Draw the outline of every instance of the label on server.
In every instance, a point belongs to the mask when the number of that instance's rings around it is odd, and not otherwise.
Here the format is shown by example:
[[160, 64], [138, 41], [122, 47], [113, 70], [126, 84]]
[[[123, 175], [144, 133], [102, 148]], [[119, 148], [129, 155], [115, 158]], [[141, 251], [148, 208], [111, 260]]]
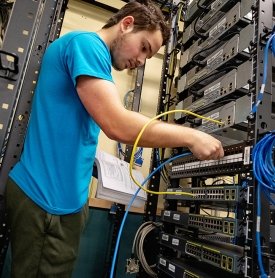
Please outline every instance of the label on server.
[[225, 25], [226, 21], [226, 18], [222, 19], [217, 25], [218, 28], [220, 28], [220, 27]]
[[164, 266], [166, 266], [166, 260], [162, 258], [160, 258], [159, 261], [160, 264]]
[[170, 263], [169, 264], [168, 269], [173, 272], [175, 272], [175, 266]]
[[174, 220], [179, 221], [180, 219], [180, 215], [178, 214], [174, 214], [173, 217]]
[[165, 234], [162, 235], [162, 240], [168, 241], [169, 239], [169, 235]]
[[218, 58], [223, 55], [223, 49], [220, 49], [218, 52], [209, 59], [207, 60], [207, 64], [208, 66], [212, 63]]
[[226, 18], [225, 18], [222, 20], [209, 31], [209, 37], [211, 37], [218, 32], [221, 28], [222, 27], [224, 27], [226, 22]]
[[170, 211], [165, 210], [164, 212], [164, 216], [170, 217], [171, 213]]
[[244, 153], [243, 164], [245, 165], [249, 165], [250, 163], [250, 146], [249, 148], [248, 146], [244, 148]]
[[220, 82], [212, 86], [204, 91], [204, 95], [207, 95], [216, 90], [220, 88], [221, 83]]
[[211, 4], [211, 10], [215, 9], [216, 8], [221, 4], [221, 0], [217, 0]]
[[174, 245], [178, 246], [179, 244], [179, 239], [173, 238], [172, 241], [172, 245]]
[[[212, 119], [217, 119], [219, 116], [219, 112], [217, 112], [209, 116], [206, 117]], [[204, 124], [210, 121], [207, 119], [202, 119], [202, 124]]]

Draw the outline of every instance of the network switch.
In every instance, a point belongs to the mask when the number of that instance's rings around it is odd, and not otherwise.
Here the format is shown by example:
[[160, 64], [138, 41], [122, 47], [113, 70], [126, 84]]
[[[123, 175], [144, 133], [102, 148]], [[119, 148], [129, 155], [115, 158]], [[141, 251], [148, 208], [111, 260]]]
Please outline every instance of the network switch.
[[[210, 104], [219, 103], [219, 100], [226, 98], [236, 98], [248, 94], [249, 87], [249, 83], [252, 77], [252, 65], [251, 61], [247, 61], [239, 66], [237, 69], [234, 69], [229, 72], [196, 92], [197, 95], [201, 95], [202, 97], [193, 102], [193, 95], [190, 96], [181, 101], [177, 104], [176, 109], [183, 109], [189, 111], [196, 111], [210, 105]], [[187, 114], [183, 113], [177, 113], [175, 116], [175, 120], [179, 120]]]
[[[202, 230], [227, 235], [233, 237], [241, 237], [244, 233], [244, 226], [242, 225], [240, 220], [232, 218], [226, 217], [218, 217], [206, 215], [195, 214], [179, 212], [180, 211], [163, 210], [161, 213], [161, 217], [162, 221], [168, 222], [170, 223], [174, 223], [180, 226], [196, 228]], [[228, 192], [226, 198], [230, 198], [230, 188]], [[231, 199], [232, 197], [232, 191], [231, 193]], [[219, 189], [213, 189], [216, 190], [221, 190]], [[234, 191], [234, 196], [236, 193]], [[220, 193], [223, 194], [223, 192]]]
[[194, 265], [183, 260], [177, 259], [168, 259], [163, 256], [159, 256], [158, 261], [158, 269], [161, 270], [165, 273], [172, 277], [179, 278], [212, 278], [211, 276], [197, 269]]
[[198, 2], [200, 6], [205, 6], [210, 4], [215, 0], [192, 0], [188, 5], [186, 11], [185, 20], [188, 22], [192, 22], [195, 17], [201, 12], [201, 10], [198, 5]]
[[[233, 144], [247, 140], [247, 118], [251, 112], [252, 104], [251, 96], [247, 95], [240, 98], [235, 101], [232, 101], [209, 112], [202, 115], [208, 118], [217, 119], [224, 124], [217, 124], [205, 119], [201, 120], [201, 125], [197, 125], [196, 129], [202, 131], [215, 135], [219, 136], [219, 137], [224, 145], [229, 143]], [[222, 138], [226, 139], [223, 142]]]
[[252, 39], [253, 35], [253, 25], [249, 24], [246, 28], [242, 29], [239, 35], [237, 34], [228, 41], [226, 42], [210, 55], [201, 61], [205, 66], [196, 66], [190, 70], [186, 73], [182, 73], [182, 75], [178, 82], [179, 86], [178, 92], [182, 92], [188, 89], [189, 90], [196, 85], [201, 87], [208, 84], [225, 73], [224, 71], [228, 68], [236, 67], [249, 59], [250, 55], [249, 51], [250, 47], [250, 43]]
[[[175, 200], [186, 201], [199, 202], [216, 205], [223, 206], [232, 206], [241, 203], [245, 202], [246, 198], [246, 193], [244, 189], [240, 186], [208, 186], [204, 187], [180, 188], [168, 188], [166, 192], [172, 192], [175, 194], [168, 194], [164, 195], [166, 200]], [[183, 194], [179, 194], [183, 192], [193, 194], [193, 196]], [[209, 223], [206, 223], [207, 228]]]
[[240, 124], [247, 121], [248, 116], [251, 111], [252, 103], [250, 96], [244, 96], [234, 101], [232, 101], [203, 115], [203, 116], [208, 118], [217, 120], [221, 122], [222, 124], [213, 123], [213, 122], [207, 119], [202, 119], [201, 124], [196, 129], [209, 133], [213, 133], [213, 132]]
[[243, 247], [226, 244], [215, 243], [211, 242], [211, 243], [196, 239], [186, 237], [182, 235], [174, 235], [162, 232], [160, 234], [160, 243], [163, 245], [178, 251], [183, 255], [189, 256], [195, 258], [200, 261], [207, 263], [216, 267], [222, 269], [231, 273], [239, 274], [243, 272], [244, 268], [244, 260], [243, 262], [244, 251]]
[[200, 39], [196, 41], [187, 49], [182, 54], [180, 58], [180, 67], [182, 68], [192, 61], [195, 54], [196, 60], [198, 59], [202, 60], [206, 57], [221, 45], [227, 36], [229, 38], [230, 34], [233, 34], [240, 31], [244, 27], [251, 22], [246, 18], [242, 17], [242, 7], [244, 6], [244, 2], [240, 2], [242, 3], [238, 3], [219, 20], [214, 26], [210, 28], [208, 33], [209, 37], [206, 39]]
[[201, 15], [195, 19], [194, 20], [185, 30], [185, 31], [182, 36], [182, 43], [185, 44], [191, 39], [193, 39], [196, 34], [196, 32], [205, 33], [206, 36], [208, 30], [233, 6], [238, 1], [234, 0], [230, 1], [226, 0], [216, 0], [210, 5], [209, 6], [209, 11], [205, 14], [202, 17]]

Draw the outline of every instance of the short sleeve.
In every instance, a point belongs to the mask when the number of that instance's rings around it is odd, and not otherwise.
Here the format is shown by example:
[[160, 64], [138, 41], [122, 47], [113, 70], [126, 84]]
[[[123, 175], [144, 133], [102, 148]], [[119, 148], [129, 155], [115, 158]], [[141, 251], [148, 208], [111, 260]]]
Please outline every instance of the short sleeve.
[[109, 50], [104, 42], [99, 38], [97, 34], [93, 33], [81, 33], [74, 36], [68, 43], [65, 54], [65, 66], [69, 74], [72, 78], [75, 86], [76, 84], [76, 80], [78, 76], [85, 75], [107, 80], [113, 82], [111, 74], [111, 58]]

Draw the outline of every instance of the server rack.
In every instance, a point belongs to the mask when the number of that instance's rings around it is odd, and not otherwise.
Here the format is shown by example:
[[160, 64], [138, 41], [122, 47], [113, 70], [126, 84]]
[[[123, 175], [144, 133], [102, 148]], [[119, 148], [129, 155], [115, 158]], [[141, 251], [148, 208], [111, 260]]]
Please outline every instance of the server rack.
[[25, 132], [28, 122], [31, 102], [41, 62], [41, 59], [47, 46], [55, 39], [59, 36], [68, 0], [47, 0], [35, 1], [19, 0], [14, 2], [0, 52], [0, 89], [1, 93], [0, 100], [0, 223], [0, 233], [1, 237], [0, 246], [0, 269], [2, 269], [9, 240], [9, 232], [6, 225], [6, 217], [4, 205], [4, 198], [5, 186], [8, 176], [8, 172], [17, 161], [21, 152], [23, 144]]
[[[185, 9], [186, 1], [172, 0], [170, 1], [164, 1], [161, 3], [161, 7], [167, 5], [166, 9], [164, 13], [171, 24], [171, 31], [170, 38], [164, 49], [164, 56], [161, 74], [159, 96], [157, 110], [156, 114], [160, 114], [169, 110], [173, 101], [173, 97], [172, 93], [174, 84], [176, 59], [177, 59], [177, 55], [180, 50], [180, 45], [178, 40], [180, 31], [179, 26], [179, 22], [182, 16], [182, 12], [181, 11]], [[152, 233], [144, 239], [146, 248], [144, 250], [145, 256], [148, 260], [148, 264], [155, 264], [156, 260], [156, 256], [159, 252], [158, 242], [156, 237], [156, 233]], [[158, 197], [156, 194], [148, 193], [143, 218], [144, 222], [151, 221], [156, 221], [158, 217], [157, 215]], [[151, 178], [147, 186], [148, 190], [155, 191], [160, 191], [161, 174], [157, 171]], [[162, 156], [159, 155], [159, 149], [153, 149], [151, 157], [151, 163], [150, 168], [152, 171], [157, 168], [160, 163], [164, 158], [164, 151]], [[140, 266], [136, 277], [149, 277], [145, 270]], [[162, 117], [161, 121], [167, 121], [168, 117]]]
[[[250, 113], [252, 106], [256, 103], [263, 80], [264, 49], [274, 25], [273, 19], [275, 8], [274, 1], [252, 0], [242, 1], [210, 0], [194, 0], [185, 10], [185, 24], [181, 41], [181, 54], [177, 87], [178, 104], [176, 108], [189, 110], [223, 122], [222, 126], [181, 113], [175, 114], [175, 122], [187, 126], [204, 131], [221, 140], [225, 150], [225, 157], [218, 161], [199, 161], [191, 155], [172, 162], [170, 170], [170, 183], [168, 191], [173, 191], [176, 195], [166, 195], [165, 208], [161, 215], [162, 227], [159, 237], [160, 249], [158, 260], [158, 277], [221, 277], [263, 277], [259, 269], [256, 233], [260, 228], [261, 233], [261, 254], [265, 272], [271, 277], [275, 277], [274, 265], [274, 208], [265, 197], [261, 195], [262, 214], [260, 226], [257, 226], [257, 190], [259, 186], [252, 169], [253, 162], [251, 154], [255, 146], [263, 136], [274, 129], [274, 100], [272, 96], [274, 80], [273, 71], [272, 52], [268, 52], [268, 65], [266, 85], [263, 98], [255, 113]], [[179, 192], [193, 192], [193, 198], [177, 194]], [[184, 149], [175, 149], [174, 154], [187, 151]], [[149, 203], [152, 196], [148, 196]]]

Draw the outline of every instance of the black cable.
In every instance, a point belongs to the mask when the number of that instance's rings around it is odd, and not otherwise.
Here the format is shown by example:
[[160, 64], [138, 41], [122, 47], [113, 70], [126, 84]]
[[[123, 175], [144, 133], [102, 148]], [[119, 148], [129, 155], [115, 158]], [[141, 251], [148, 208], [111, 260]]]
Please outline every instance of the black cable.
[[[205, 48], [194, 54], [194, 56], [192, 58], [192, 62], [195, 62], [193, 63], [203, 66], [207, 65], [206, 64], [206, 62], [198, 61], [196, 60], [196, 56], [197, 56], [202, 53], [207, 51], [218, 45], [214, 43], [210, 46], [211, 47]], [[239, 34], [239, 32], [231, 32], [233, 33], [229, 33], [224, 37], [222, 38], [220, 42], [225, 40], [227, 38], [233, 35]]]
[[224, 179], [218, 179], [214, 181], [213, 181], [211, 185], [212, 186], [213, 186], [218, 182], [222, 181], [224, 185], [226, 183]]
[[211, 216], [211, 214], [210, 214], [206, 211], [204, 209], [200, 208], [201, 210], [209, 216]]
[[218, 234], [216, 233], [218, 232], [205, 233], [207, 232], [203, 233], [202, 232], [197, 234], [199, 236], [210, 236]]
[[197, 6], [199, 9], [203, 9], [205, 12], [209, 12], [210, 10], [210, 8], [208, 8], [210, 4], [206, 7], [207, 6], [201, 6], [200, 4], [201, 0], [198, 0], [197, 2]]
[[175, 48], [174, 47], [172, 51], [171, 49], [171, 52], [167, 54], [168, 57], [171, 56], [175, 51], [177, 55], [178, 54], [180, 50], [176, 47]]
[[[198, 110], [195, 110], [193, 111], [199, 114], [206, 114], [208, 111], [208, 109], [213, 110], [221, 106], [221, 104], [225, 103], [226, 104], [232, 101], [234, 101], [237, 99], [223, 99], [225, 100], [221, 100], [215, 103], [211, 103], [207, 105], [202, 107], [202, 108]], [[185, 118], [185, 122], [188, 122], [196, 126], [200, 126], [201, 125], [200, 123], [196, 123], [195, 120], [196, 119], [194, 116], [190, 115], [185, 115], [185, 116], [181, 118]], [[212, 186], [214, 184], [213, 182]]]
[[[227, 66], [227, 67], [221, 70], [217, 70], [219, 71], [217, 73], [216, 71], [209, 75], [207, 75], [203, 78], [198, 80], [198, 82], [200, 82], [204, 81], [213, 76], [219, 73], [225, 72], [231, 69], [237, 69], [237, 66]], [[193, 87], [198, 84], [194, 84], [190, 86], [188, 90], [189, 92], [189, 90], [192, 91], [192, 87]]]
[[229, 212], [230, 214], [229, 208], [229, 206], [227, 210], [227, 214], [226, 218], [229, 218]]
[[[211, 103], [201, 108], [202, 109], [195, 110], [195, 112], [199, 114], [203, 114], [207, 113], [208, 108], [209, 109], [213, 110], [219, 107], [220, 107], [220, 105], [225, 103], [226, 104], [231, 101], [235, 101], [237, 99], [224, 99], [226, 100], [222, 100], [215, 103]], [[190, 122], [193, 119], [191, 118], [192, 119], [189, 118], [194, 116], [188, 115], [187, 114], [185, 119]]]
[[208, 35], [203, 34], [199, 33], [196, 29], [196, 27], [198, 20], [200, 17], [199, 15], [195, 20], [194, 23], [194, 33], [200, 38], [204, 40], [208, 38]]

